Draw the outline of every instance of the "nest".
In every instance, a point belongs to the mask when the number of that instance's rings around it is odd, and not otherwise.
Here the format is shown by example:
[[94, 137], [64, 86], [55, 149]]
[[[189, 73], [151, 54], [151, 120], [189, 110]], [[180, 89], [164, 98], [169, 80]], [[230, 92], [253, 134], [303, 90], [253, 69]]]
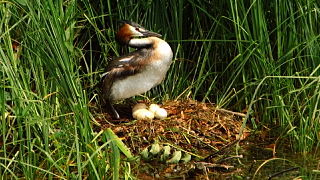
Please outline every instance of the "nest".
[[156, 143], [162, 146], [169, 146], [173, 149], [181, 151], [192, 155], [192, 160], [187, 163], [180, 163], [173, 164], [163, 163], [164, 165], [154, 157], [152, 160], [141, 162], [148, 163], [148, 168], [139, 168], [141, 179], [146, 179], [146, 176], [151, 177], [162, 177], [173, 176], [172, 172], [179, 172], [174, 174], [180, 176], [186, 176], [198, 169], [205, 169], [207, 174], [209, 168], [231, 169], [235, 166], [219, 162], [224, 159], [228, 149], [237, 142], [244, 138], [249, 134], [246, 128], [240, 138], [239, 134], [242, 124], [242, 120], [245, 115], [241, 113], [216, 108], [214, 105], [190, 100], [185, 101], [167, 101], [163, 103], [162, 107], [168, 111], [168, 118], [161, 120], [133, 120], [131, 113], [131, 107], [127, 105], [122, 105], [115, 108], [121, 109], [120, 114], [124, 117], [119, 121], [115, 121], [106, 113], [101, 113], [96, 115], [96, 120], [100, 125], [96, 127], [98, 131], [105, 128], [111, 128], [123, 141], [135, 155], [139, 155], [142, 151]]

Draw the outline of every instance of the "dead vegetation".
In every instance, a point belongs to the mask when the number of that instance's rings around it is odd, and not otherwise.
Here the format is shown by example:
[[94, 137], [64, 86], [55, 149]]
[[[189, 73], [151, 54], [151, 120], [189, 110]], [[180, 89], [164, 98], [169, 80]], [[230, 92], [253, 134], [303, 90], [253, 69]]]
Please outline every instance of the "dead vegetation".
[[96, 120], [100, 125], [96, 127], [97, 131], [106, 128], [111, 128], [123, 141], [135, 155], [139, 155], [144, 149], [150, 147], [153, 143], [158, 143], [162, 146], [170, 146], [173, 151], [178, 150], [192, 155], [192, 161], [185, 163], [170, 164], [159, 161], [157, 155], [150, 160], [142, 161], [140, 167], [137, 169], [140, 179], [148, 179], [164, 177], [185, 177], [196, 176], [200, 178], [209, 178], [211, 173], [218, 172], [228, 173], [236, 171], [235, 162], [236, 158], [241, 158], [241, 155], [235, 155], [234, 151], [235, 143], [249, 135], [249, 131], [245, 130], [241, 138], [239, 138], [239, 134], [242, 124], [242, 119], [245, 115], [241, 113], [216, 108], [215, 106], [207, 103], [202, 103], [190, 100], [185, 101], [168, 101], [163, 103], [162, 107], [166, 109], [168, 113], [168, 118], [161, 120], [134, 120], [131, 116], [131, 109], [130, 105], [119, 105], [118, 108], [123, 117], [120, 121], [113, 121], [109, 114], [105, 113], [96, 114]]

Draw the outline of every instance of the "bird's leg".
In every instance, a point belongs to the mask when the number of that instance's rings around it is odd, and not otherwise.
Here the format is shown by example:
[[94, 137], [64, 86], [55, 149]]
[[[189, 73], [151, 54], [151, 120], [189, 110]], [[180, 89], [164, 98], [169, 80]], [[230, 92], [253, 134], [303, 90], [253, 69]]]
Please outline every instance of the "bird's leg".
[[114, 118], [119, 119], [120, 119], [120, 117], [118, 113], [114, 107], [113, 106], [111, 102], [109, 101], [108, 100], [108, 105], [109, 105], [113, 114]]

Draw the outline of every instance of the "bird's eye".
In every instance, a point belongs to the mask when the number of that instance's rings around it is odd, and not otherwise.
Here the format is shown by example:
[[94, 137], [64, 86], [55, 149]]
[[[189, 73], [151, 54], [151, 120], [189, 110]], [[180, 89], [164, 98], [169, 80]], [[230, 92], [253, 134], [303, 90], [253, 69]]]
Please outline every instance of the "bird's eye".
[[140, 31], [140, 30], [137, 26], [135, 29], [136, 31]]

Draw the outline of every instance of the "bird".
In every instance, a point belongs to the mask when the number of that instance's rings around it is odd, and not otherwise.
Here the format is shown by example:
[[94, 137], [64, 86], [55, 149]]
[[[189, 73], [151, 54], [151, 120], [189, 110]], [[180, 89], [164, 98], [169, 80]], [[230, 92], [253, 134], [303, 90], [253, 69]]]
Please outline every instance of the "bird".
[[173, 54], [171, 47], [165, 40], [161, 39], [162, 35], [151, 31], [134, 22], [126, 20], [122, 20], [121, 25], [116, 35], [116, 41], [121, 45], [126, 45], [135, 49], [135, 50], [125, 55], [116, 58], [107, 64], [106, 72], [102, 76], [102, 93], [105, 104], [109, 106], [113, 114], [113, 118], [120, 119], [119, 114], [113, 106], [114, 101], [130, 98], [130, 97], [142, 94], [148, 91], [152, 88], [158, 85], [163, 81], [172, 62]]

